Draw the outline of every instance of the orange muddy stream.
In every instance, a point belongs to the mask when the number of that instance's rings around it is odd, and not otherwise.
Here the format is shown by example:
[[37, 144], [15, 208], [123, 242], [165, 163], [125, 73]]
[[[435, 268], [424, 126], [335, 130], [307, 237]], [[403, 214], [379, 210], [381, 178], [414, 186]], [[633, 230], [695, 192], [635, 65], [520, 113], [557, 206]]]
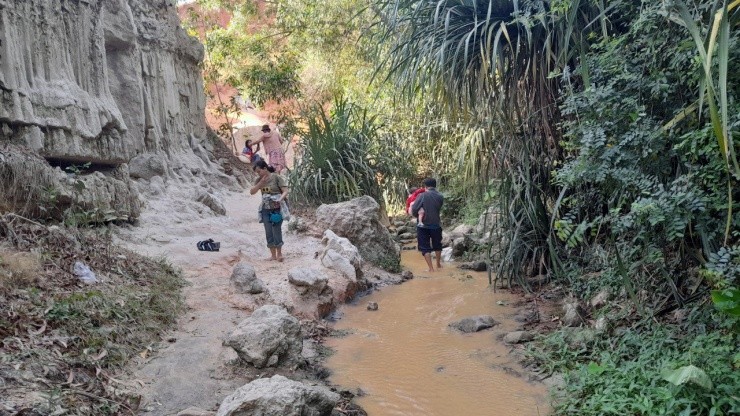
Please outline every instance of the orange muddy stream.
[[[439, 416], [546, 415], [549, 409], [546, 386], [529, 382], [515, 373], [524, 373], [509, 353], [510, 347], [497, 340], [495, 336], [513, 330], [517, 324], [511, 319], [516, 310], [508, 305], [515, 297], [507, 293], [494, 293], [488, 287], [487, 274], [458, 270], [453, 263], [433, 274], [427, 272], [421, 255], [415, 251], [403, 251], [402, 262], [405, 268], [412, 271], [416, 278], [401, 285], [385, 288], [361, 299], [358, 305], [343, 306], [343, 317], [335, 325], [335, 329], [352, 331], [349, 336], [327, 339], [327, 345], [336, 351], [325, 364], [332, 370], [331, 382], [348, 389], [361, 389], [367, 395], [354, 399], [372, 416]], [[500, 324], [491, 329], [472, 334], [462, 334], [447, 327], [450, 322], [469, 316], [492, 315]], [[371, 301], [379, 303], [379, 311], [367, 311], [366, 304]]]

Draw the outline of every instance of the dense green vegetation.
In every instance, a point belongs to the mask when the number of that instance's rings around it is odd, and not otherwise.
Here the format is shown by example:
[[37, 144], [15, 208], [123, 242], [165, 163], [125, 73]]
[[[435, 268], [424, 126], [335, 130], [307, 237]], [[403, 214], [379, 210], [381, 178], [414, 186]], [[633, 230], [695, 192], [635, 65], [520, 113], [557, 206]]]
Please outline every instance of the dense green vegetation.
[[737, 131], [740, 126], [740, 73], [732, 70], [740, 60], [740, 0], [613, 1], [591, 0], [513, 1], [453, 0], [383, 0], [367, 5], [347, 0], [329, 0], [323, 8], [305, 0], [273, 3], [253, 16], [270, 16], [276, 24], [262, 28], [281, 42], [270, 50], [271, 59], [293, 59], [291, 82], [270, 93], [272, 86], [243, 76], [234, 83], [247, 94], [254, 89], [277, 101], [286, 90], [304, 111], [292, 122], [304, 142], [292, 180], [307, 202], [333, 201], [363, 193], [388, 196], [421, 175], [436, 174], [450, 202], [448, 212], [471, 218], [470, 207], [496, 207], [488, 256], [499, 277], [514, 280], [526, 289], [529, 276], [547, 275], [584, 301], [606, 288], [613, 299], [601, 308], [589, 310], [590, 318], [609, 317], [607, 328], [584, 340], [563, 329], [547, 337], [531, 353], [538, 365], [565, 373], [569, 383], [555, 411], [564, 414], [729, 414], [738, 412], [738, 315], [740, 311], [740, 200]]

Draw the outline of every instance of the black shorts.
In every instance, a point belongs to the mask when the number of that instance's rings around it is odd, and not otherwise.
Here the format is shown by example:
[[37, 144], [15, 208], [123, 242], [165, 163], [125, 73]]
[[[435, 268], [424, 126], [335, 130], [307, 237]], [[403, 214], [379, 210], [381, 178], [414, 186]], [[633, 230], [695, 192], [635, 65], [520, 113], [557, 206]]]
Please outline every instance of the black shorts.
[[418, 250], [423, 254], [431, 253], [433, 251], [442, 251], [442, 228], [427, 228], [417, 227], [417, 242]]

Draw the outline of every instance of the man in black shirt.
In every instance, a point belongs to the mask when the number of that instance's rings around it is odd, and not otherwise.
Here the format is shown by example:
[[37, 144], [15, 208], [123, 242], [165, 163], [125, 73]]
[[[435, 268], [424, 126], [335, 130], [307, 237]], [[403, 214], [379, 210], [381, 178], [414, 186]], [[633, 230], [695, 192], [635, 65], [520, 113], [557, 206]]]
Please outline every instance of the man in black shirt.
[[433, 272], [434, 268], [430, 254], [434, 251], [436, 255], [436, 265], [438, 269], [442, 267], [441, 263], [442, 239], [442, 230], [440, 218], [440, 213], [443, 203], [443, 197], [436, 189], [436, 180], [432, 178], [428, 178], [423, 181], [426, 191], [418, 195], [411, 208], [412, 215], [418, 218], [417, 231], [417, 241], [418, 249], [423, 255], [428, 266], [428, 271]]

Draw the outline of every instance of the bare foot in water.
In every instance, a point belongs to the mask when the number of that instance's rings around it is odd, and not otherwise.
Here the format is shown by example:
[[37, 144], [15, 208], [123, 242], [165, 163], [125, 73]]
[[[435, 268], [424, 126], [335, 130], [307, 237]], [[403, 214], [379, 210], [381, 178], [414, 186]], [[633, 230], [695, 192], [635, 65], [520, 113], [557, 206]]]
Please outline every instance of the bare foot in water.
[[278, 257], [276, 260], [279, 262], [283, 262], [284, 260], [284, 258], [282, 257]]
[[271, 261], [278, 260], [278, 259], [274, 257], [270, 257], [263, 260], [267, 261]]

